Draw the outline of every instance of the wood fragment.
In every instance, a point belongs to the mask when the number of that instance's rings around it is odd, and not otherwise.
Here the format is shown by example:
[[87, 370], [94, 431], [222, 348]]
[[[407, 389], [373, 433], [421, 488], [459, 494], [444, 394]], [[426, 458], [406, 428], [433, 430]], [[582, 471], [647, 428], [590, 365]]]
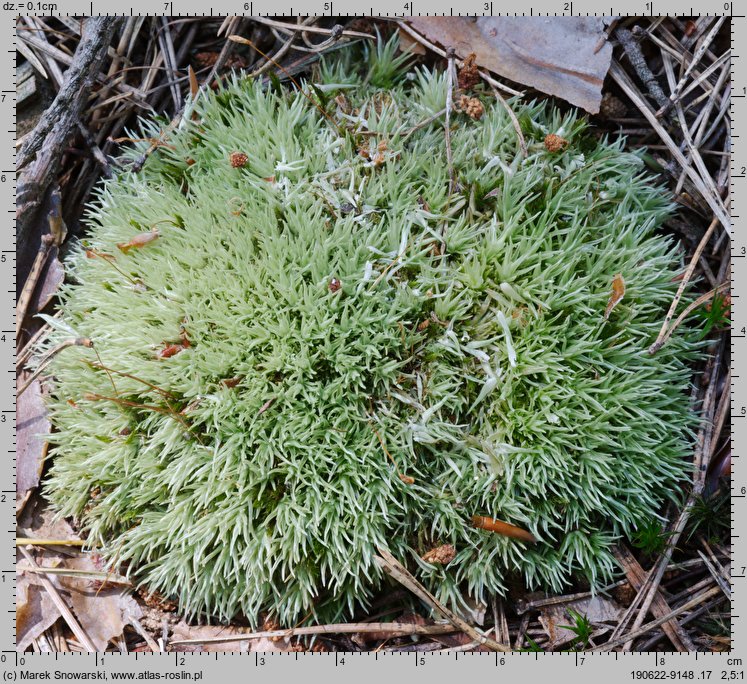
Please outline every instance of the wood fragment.
[[690, 610], [700, 604], [704, 601], [720, 593], [720, 588], [715, 587], [695, 597], [676, 609], [672, 610], [669, 614], [645, 624], [632, 630], [623, 636], [609, 641], [603, 645], [593, 650], [600, 651], [609, 651], [630, 642], [638, 637], [646, 635], [654, 629], [660, 626], [685, 612]]
[[16, 170], [26, 169], [18, 182], [16, 220], [18, 245], [33, 244], [31, 236], [36, 215], [50, 185], [55, 181], [63, 153], [73, 132], [77, 127], [88, 104], [88, 95], [105, 56], [112, 36], [120, 21], [119, 17], [107, 16], [94, 16], [85, 19], [83, 35], [70, 65], [65, 74], [65, 80], [52, 105], [47, 109], [37, 125], [27, 136], [17, 155]]
[[381, 568], [422, 600], [433, 609], [442, 615], [461, 631], [466, 634], [479, 644], [496, 651], [506, 652], [511, 649], [484, 635], [441, 603], [417, 581], [407, 569], [399, 563], [387, 549], [378, 548], [379, 556], [374, 556], [374, 560], [378, 563]]
[[[630, 584], [636, 591], [640, 591], [647, 575], [644, 570], [627, 547], [620, 544], [613, 552]], [[674, 647], [681, 652], [694, 651], [696, 648], [689, 636], [680, 626], [677, 620], [673, 619], [669, 622], [663, 623], [662, 628]], [[656, 619], [671, 613], [671, 609], [658, 589], [651, 604], [651, 612]]]
[[628, 28], [620, 27], [615, 32], [615, 36], [619, 41], [622, 46], [629, 61], [635, 70], [638, 76], [650, 94], [656, 101], [660, 108], [664, 108], [668, 104], [668, 99], [662, 90], [661, 86], [649, 67], [642, 52], [637, 36]]

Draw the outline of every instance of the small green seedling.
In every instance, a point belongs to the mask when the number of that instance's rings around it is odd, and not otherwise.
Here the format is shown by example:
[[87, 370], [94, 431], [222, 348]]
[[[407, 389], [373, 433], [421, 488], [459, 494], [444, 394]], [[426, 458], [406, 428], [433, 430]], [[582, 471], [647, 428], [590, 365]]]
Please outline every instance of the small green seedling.
[[576, 634], [570, 645], [578, 650], [587, 649], [590, 645], [590, 640], [594, 630], [593, 626], [588, 618], [571, 607], [567, 611], [569, 616], [573, 621], [573, 625], [558, 625]]

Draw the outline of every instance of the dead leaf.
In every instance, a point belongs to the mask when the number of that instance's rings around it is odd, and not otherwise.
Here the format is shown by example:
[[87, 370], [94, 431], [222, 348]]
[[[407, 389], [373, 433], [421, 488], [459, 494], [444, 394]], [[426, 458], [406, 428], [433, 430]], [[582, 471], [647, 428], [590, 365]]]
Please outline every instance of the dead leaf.
[[51, 426], [43, 399], [40, 382], [36, 379], [25, 392], [18, 397], [16, 412], [17, 416], [16, 509], [17, 513], [21, 512], [32, 491], [38, 486], [48, 446], [44, 436], [50, 432]]
[[608, 320], [611, 313], [623, 298], [625, 294], [626, 290], [625, 282], [623, 278], [622, 274], [615, 274], [612, 284], [612, 290], [604, 314], [604, 320]]
[[196, 75], [191, 65], [188, 65], [188, 73], [190, 89], [190, 95], [193, 101], [196, 97], [199, 91], [199, 86]]
[[512, 81], [534, 87], [542, 92], [559, 97], [592, 113], [599, 112], [602, 84], [610, 66], [612, 47], [606, 40], [605, 23], [609, 18], [595, 17], [493, 17], [463, 18], [441, 17], [411, 17], [406, 20], [418, 31], [445, 48], [452, 47], [460, 58], [464, 59], [471, 53], [475, 53], [477, 64]]
[[[139, 619], [143, 616], [140, 607], [126, 589], [113, 585], [107, 585], [101, 588], [101, 583], [88, 578], [60, 576], [59, 583], [67, 595], [63, 591], [63, 596], [68, 600], [82, 627], [99, 651], [104, 651], [111, 640], [121, 635], [132, 618]], [[67, 559], [61, 564], [66, 568], [91, 572], [101, 572], [107, 568], [97, 566], [91, 553]]]
[[[70, 540], [79, 538], [65, 519], [57, 519], [40, 497], [34, 497], [18, 518], [17, 522], [18, 528], [17, 532], [20, 537], [43, 539], [63, 539]], [[78, 552], [77, 551], [64, 553], [65, 555]], [[61, 547], [58, 551], [64, 551]]]
[[426, 55], [426, 50], [422, 44], [417, 41], [404, 31], [398, 29], [399, 46], [399, 50], [404, 53], [415, 55]]
[[[126, 625], [130, 624], [133, 618], [139, 620], [142, 616], [142, 611], [127, 589], [115, 583], [101, 587], [101, 582], [88, 577], [70, 577], [56, 574], [46, 576], [60, 592], [62, 598], [75, 614], [81, 626], [98, 650], [104, 651], [111, 640], [121, 635]], [[44, 598], [45, 590], [35, 585], [39, 582], [38, 574], [22, 573], [27, 561], [22, 560], [17, 564], [18, 582], [26, 586], [25, 604], [18, 603], [17, 616], [20, 609], [25, 631], [33, 639], [61, 615], [49, 598]], [[66, 521], [55, 519], [51, 511], [35, 497], [19, 521], [20, 534], [36, 538], [73, 539], [78, 537]], [[106, 572], [106, 567], [97, 562], [95, 554], [64, 548], [46, 548], [36, 554], [36, 563], [41, 567], [50, 567], [96, 573]]]
[[[16, 648], [18, 652], [24, 652], [31, 645], [32, 641], [53, 625], [61, 615], [48, 593], [39, 583], [38, 577], [18, 573], [16, 580]], [[22, 559], [17, 563], [17, 571], [21, 571], [26, 561]]]
[[578, 635], [573, 631], [563, 625], [573, 625], [574, 621], [570, 609], [585, 617], [594, 626], [615, 622], [619, 619], [622, 609], [615, 601], [599, 596], [563, 604], [553, 604], [541, 607], [539, 620], [549, 639], [545, 649], [549, 651], [575, 639]]

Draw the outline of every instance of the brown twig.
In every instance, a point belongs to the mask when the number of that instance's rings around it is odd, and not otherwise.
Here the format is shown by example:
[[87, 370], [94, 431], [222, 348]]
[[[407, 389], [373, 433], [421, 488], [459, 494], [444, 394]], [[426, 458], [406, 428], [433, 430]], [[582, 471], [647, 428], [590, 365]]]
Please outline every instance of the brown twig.
[[379, 548], [379, 556], [374, 556], [374, 560], [378, 563], [381, 568], [417, 596], [428, 605], [442, 615], [461, 631], [468, 635], [474, 641], [495, 651], [509, 651], [509, 648], [482, 634], [475, 628], [442, 604], [419, 583], [405, 567], [401, 565], [387, 549]]
[[650, 354], [655, 353], [664, 346], [674, 332], [688, 315], [697, 308], [710, 300], [717, 294], [728, 289], [731, 285], [727, 282], [722, 284], [698, 297], [698, 298], [689, 304], [666, 330], [649, 349]]
[[454, 168], [451, 141], [450, 118], [453, 107], [453, 91], [454, 83], [453, 79], [454, 69], [454, 52], [453, 48], [449, 48], [446, 52], [448, 61], [447, 66], [447, 81], [446, 104], [446, 109], [444, 129], [447, 163], [450, 181], [449, 193], [454, 194], [456, 187], [456, 180]]
[[426, 625], [420, 625], [408, 623], [377, 622], [375, 623], [344, 623], [291, 628], [283, 630], [270, 630], [198, 639], [170, 640], [169, 645], [174, 646], [226, 643], [264, 638], [266, 639], [291, 638], [301, 636], [313, 636], [325, 634], [361, 634], [382, 632], [395, 636], [449, 634], [459, 630], [450, 624]]
[[718, 586], [711, 589], [696, 596], [678, 608], [673, 610], [667, 615], [647, 623], [639, 628], [632, 630], [620, 638], [612, 639], [600, 647], [594, 650], [605, 651], [609, 651], [615, 648], [631, 642], [635, 639], [648, 633], [667, 622], [687, 611], [697, 606], [706, 600], [720, 593]]
[[632, 82], [621, 66], [613, 61], [610, 67], [609, 74], [639, 109], [667, 147], [675, 161], [684, 169], [695, 187], [705, 200], [724, 228], [727, 235], [730, 229], [730, 217], [722, 199], [715, 186], [713, 179], [709, 176], [702, 178], [690, 165], [682, 152], [656, 118], [649, 104], [637, 90]]
[[492, 89], [495, 97], [504, 108], [510, 117], [512, 124], [516, 132], [522, 154], [525, 159], [528, 155], [528, 151], [525, 139], [522, 132], [520, 124], [513, 110], [497, 89], [493, 87]]
[[666, 106], [669, 101], [656, 78], [649, 67], [645, 59], [641, 50], [638, 38], [630, 29], [620, 27], [615, 30], [615, 36], [621, 44], [630, 63], [633, 67], [641, 81], [645, 86], [648, 91], [662, 109]]
[[16, 312], [16, 341], [20, 340], [20, 334], [26, 315], [28, 307], [43, 269], [47, 262], [49, 256], [50, 250], [54, 243], [54, 237], [50, 234], [46, 234], [41, 237], [40, 246], [17, 303]]
[[[640, 591], [646, 578], [645, 572], [628, 548], [620, 544], [614, 551], [614, 555], [622, 568], [630, 584], [636, 591]], [[676, 620], [673, 620], [662, 624], [662, 629], [678, 651], [683, 652], [696, 650], [692, 641]], [[671, 613], [671, 609], [658, 588], [651, 605], [651, 612], [656, 619]]]

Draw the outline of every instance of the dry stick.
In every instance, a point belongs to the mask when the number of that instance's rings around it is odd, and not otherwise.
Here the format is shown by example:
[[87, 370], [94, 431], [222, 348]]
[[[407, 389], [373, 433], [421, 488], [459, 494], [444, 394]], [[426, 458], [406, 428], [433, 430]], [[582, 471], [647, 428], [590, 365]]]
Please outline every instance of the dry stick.
[[17, 397], [20, 397], [33, 383], [36, 379], [44, 370], [55, 355], [67, 348], [73, 346], [80, 346], [88, 348], [92, 348], [93, 344], [89, 338], [72, 338], [64, 341], [54, 347], [43, 357], [34, 371], [17, 392]]
[[[20, 370], [32, 353], [43, 336], [48, 333], [51, 328], [50, 323], [45, 323], [29, 341], [25, 345], [17, 356], [16, 365], [16, 371]], [[62, 311], [58, 310], [53, 317], [55, 319], [59, 319], [62, 315]]]
[[635, 70], [638, 76], [648, 91], [662, 109], [668, 103], [668, 99], [664, 93], [660, 85], [648, 66], [644, 57], [637, 37], [627, 28], [619, 27], [615, 32], [615, 37], [619, 40], [630, 63]]
[[[667, 541], [667, 545], [665, 549], [649, 572], [638, 593], [626, 611], [613, 632], [612, 638], [618, 637], [640, 604], [642, 604], [633, 627], [633, 631], [640, 626], [650, 607], [662, 578], [671, 558], [672, 554], [686, 524], [695, 501], [703, 487], [696, 487], [690, 495]], [[629, 650], [632, 644], [628, 641], [623, 641], [626, 645], [623, 650]]]
[[17, 41], [16, 46], [17, 51], [21, 53], [22, 56], [26, 58], [29, 63], [35, 68], [44, 79], [48, 79], [48, 75], [41, 62], [34, 52], [26, 43], [22, 32], [19, 35], [20, 40]]
[[[400, 29], [403, 30], [418, 42], [430, 50], [442, 57], [447, 59], [447, 53], [443, 50], [427, 39], [421, 34], [415, 30], [404, 20], [389, 19], [397, 24]], [[523, 92], [515, 90], [501, 83], [492, 77], [486, 72], [482, 71], [478, 71], [479, 75], [490, 85], [511, 95], [519, 96], [523, 96]]]
[[687, 316], [695, 309], [712, 298], [717, 294], [729, 289], [729, 282], [720, 285], [699, 297], [686, 307], [666, 332], [660, 342], [656, 350], [660, 349], [669, 339], [673, 333]]
[[[43, 58], [48, 67], [53, 79], [59, 89], [64, 79], [63, 74], [55, 59], [45, 52], [43, 52]], [[44, 32], [37, 23], [36, 17], [25, 17], [22, 19], [27, 25], [30, 30], [39, 34], [37, 40], [49, 46], [49, 43]], [[24, 31], [17, 30], [18, 37], [27, 37], [33, 35]]]
[[687, 173], [694, 185], [701, 194], [722, 224], [726, 233], [730, 231], [730, 217], [710, 175], [702, 178], [691, 168], [683, 154], [667, 132], [656, 118], [649, 105], [636, 89], [623, 69], [614, 60], [610, 67], [609, 73], [627, 95], [636, 105], [666, 145], [675, 160]]
[[698, 549], [698, 553], [703, 560], [709, 572], [727, 599], [731, 600], [731, 589], [728, 584], [726, 579], [724, 578], [723, 569], [718, 563], [718, 565], [711, 561], [703, 552]]
[[680, 300], [693, 274], [703, 252], [719, 222], [719, 218], [715, 216], [699, 243], [687, 268], [673, 300], [663, 322], [662, 327], [656, 340], [649, 348], [649, 354], [654, 354], [663, 346], [669, 324], [673, 317]]
[[17, 304], [16, 317], [16, 343], [18, 343], [20, 334], [27, 310], [42, 271], [49, 257], [49, 252], [52, 246], [59, 247], [67, 235], [67, 230], [61, 212], [59, 188], [55, 188], [50, 198], [50, 209], [48, 213], [48, 223], [50, 232], [42, 236], [39, 250], [25, 283]]
[[395, 636], [446, 634], [459, 630], [451, 624], [425, 625], [419, 625], [407, 623], [378, 623], [345, 623], [291, 628], [283, 630], [273, 630], [199, 639], [171, 640], [169, 645], [190, 645], [224, 643], [264, 638], [272, 639], [277, 638], [290, 638], [300, 636], [311, 636], [323, 634], [347, 634], [383, 632]]
[[174, 45], [170, 30], [169, 21], [164, 15], [161, 19], [162, 28], [158, 32], [158, 38], [164, 58], [165, 64], [170, 75], [170, 81], [169, 85], [174, 103], [174, 106], [177, 111], [181, 108], [183, 103], [180, 89], [176, 82], [173, 78], [178, 76], [176, 54], [174, 49]]
[[[253, 16], [251, 21], [264, 25], [277, 28], [289, 32], [297, 32], [297, 25], [288, 24], [259, 16]], [[375, 40], [377, 36], [370, 34], [356, 31], [344, 30], [340, 34], [341, 36], [363, 38]], [[335, 30], [313, 26], [309, 26], [302, 31], [305, 33], [314, 33], [324, 35], [331, 35], [335, 34]]]
[[105, 56], [111, 38], [120, 18], [105, 16], [94, 16], [86, 19], [83, 34], [70, 65], [65, 74], [65, 80], [53, 103], [44, 113], [36, 127], [28, 135], [17, 156], [16, 165], [17, 170], [27, 166], [25, 173], [20, 178], [17, 191], [16, 231], [19, 245], [28, 244], [35, 225], [35, 219], [42, 200], [55, 177], [70, 136], [77, 127], [87, 106], [88, 95]]
[[41, 237], [41, 243], [31, 269], [25, 283], [17, 304], [16, 311], [16, 341], [18, 341], [29, 304], [39, 278], [48, 258], [50, 249], [54, 243], [54, 237], [50, 234], [46, 234]]
[[530, 611], [539, 609], [543, 607], [570, 603], [606, 593], [611, 590], [627, 584], [627, 580], [623, 579], [595, 590], [545, 598], [527, 601], [521, 598], [516, 599], [514, 606], [517, 614], [522, 615]]
[[[635, 558], [628, 548], [620, 544], [614, 552], [616, 558], [622, 567], [629, 582], [635, 591], [639, 591], [645, 581], [646, 573]], [[692, 641], [676, 620], [662, 624], [663, 630], [675, 648], [681, 652], [694, 651], [695, 647]], [[670, 613], [671, 608], [658, 589], [651, 606], [652, 613], [655, 618], [659, 618]]]
[[672, 91], [667, 103], [656, 113], [657, 118], [660, 118], [668, 112], [674, 104], [678, 102], [680, 93], [692, 71], [700, 61], [715, 38], [719, 30], [726, 19], [725, 15], [719, 19], [709, 33], [703, 40], [701, 44], [696, 50], [690, 63], [681, 78]]
[[[51, 106], [46, 111], [33, 131], [28, 135], [24, 144], [18, 154], [16, 165], [17, 171], [29, 163], [33, 155], [51, 142], [62, 147], [66, 144], [67, 136], [85, 108], [88, 92], [106, 54], [111, 37], [119, 21], [117, 17], [95, 16], [86, 19], [82, 38], [71, 61], [66, 55], [64, 61], [70, 61], [70, 67], [65, 74], [65, 82]], [[59, 142], [61, 132], [65, 133], [63, 142]], [[50, 141], [49, 136], [54, 131], [54, 140]]]
[[440, 613], [456, 627], [477, 642], [495, 651], [507, 652], [511, 649], [482, 634], [470, 624], [443, 605], [419, 583], [405, 567], [401, 565], [387, 549], [379, 548], [379, 556], [374, 556], [374, 559], [380, 567], [432, 608]]
[[[686, 599], [703, 589], [712, 587], [715, 583], [712, 577], [709, 575], [701, 580], [678, 593], [670, 596], [669, 601], [672, 605], [677, 605], [682, 599]], [[700, 565], [704, 565], [701, 559], [695, 559]]]
[[[695, 165], [699, 173], [701, 178], [708, 178], [713, 186], [713, 190], [720, 201], [720, 195], [712, 180], [710, 172], [707, 168], [697, 147], [692, 138], [681, 103], [677, 102], [675, 107], [680, 128], [683, 134], [685, 145], [689, 152], [690, 158]], [[674, 82], [674, 74], [671, 62], [668, 58], [663, 55], [665, 70], [671, 88]], [[683, 174], [690, 170], [690, 164], [688, 160], [686, 167], [682, 171]]]
[[[721, 597], [717, 597], [717, 598], [702, 605], [701, 607], [694, 610], [680, 620], [680, 624], [684, 626], [714, 608], [725, 600]], [[664, 636], [663, 632], [656, 634], [647, 641], [639, 645], [638, 652], [649, 652], [653, 650], [653, 646], [657, 644]]]
[[667, 622], [698, 605], [704, 601], [720, 593], [719, 587], [715, 587], [697, 596], [692, 599], [678, 608], [673, 610], [667, 615], [647, 623], [639, 628], [634, 630], [619, 638], [611, 640], [593, 650], [602, 651], [609, 651], [630, 641], [644, 635]]
[[64, 540], [46, 539], [24, 538], [16, 538], [15, 543], [17, 547], [28, 546], [74, 546], [81, 547], [85, 545], [85, 541], [81, 540]]
[[[693, 142], [694, 147], [699, 150], [704, 138], [707, 140], [710, 136], [713, 126], [718, 125], [725, 113], [724, 102], [720, 107], [713, 124], [707, 131], [706, 128], [716, 97], [709, 97], [706, 105], [699, 115], [701, 119], [699, 127]], [[726, 64], [722, 70], [714, 90], [720, 90], [731, 72], [730, 68], [730, 64]], [[684, 183], [685, 173], [683, 169], [674, 194], [679, 194]], [[730, 98], [726, 97], [723, 101], [728, 105], [730, 102]]]
[[[40, 581], [49, 594], [53, 602], [60, 612], [73, 633], [83, 646], [90, 652], [96, 652], [97, 648], [80, 625], [70, 609], [62, 598], [59, 592], [46, 575], [42, 574], [40, 577]], [[32, 567], [38, 569], [38, 566], [31, 555], [25, 548], [21, 547], [21, 552]]]
[[22, 568], [21, 571], [36, 574], [43, 574], [70, 577], [75, 577], [102, 581], [106, 584], [126, 586], [132, 586], [132, 582], [123, 577], [111, 576], [110, 574], [103, 572], [80, 570], [61, 567], [39, 567], [35, 568]]
[[522, 618], [517, 632], [515, 643], [514, 650], [520, 650], [523, 646], [524, 641], [524, 637], [526, 636], [530, 620], [530, 613], [525, 613]]
[[[448, 108], [445, 108], [432, 115], [403, 132], [401, 138], [402, 142], [414, 133], [432, 123], [437, 119], [446, 114]], [[380, 131], [368, 131], [360, 133], [363, 135], [379, 135]]]
[[112, 178], [113, 174], [112, 169], [106, 157], [98, 145], [90, 130], [82, 122], [78, 122], [78, 129], [85, 143], [88, 147], [93, 157], [101, 167], [102, 171], [102, 175], [106, 178]]
[[508, 624], [506, 616], [504, 603], [502, 599], [494, 598], [493, 605], [494, 620], [495, 624], [494, 628], [496, 640], [510, 648], [510, 636]]
[[731, 407], [731, 369], [728, 368], [723, 384], [723, 391], [715, 414], [716, 418], [713, 429], [713, 434], [715, 438], [712, 443], [708, 460], [711, 461], [715, 452], [718, 447], [718, 438], [721, 434], [725, 421]]
[[513, 126], [517, 134], [517, 136], [523, 157], [528, 157], [528, 151], [525, 139], [522, 132], [520, 124], [513, 110], [496, 88], [494, 86], [492, 89], [495, 97], [501, 104], [509, 115]]
[[709, 369], [705, 371], [709, 374], [707, 388], [702, 403], [701, 413], [704, 419], [704, 424], [698, 432], [694, 462], [695, 469], [694, 482], [700, 493], [704, 487], [711, 454], [711, 443], [713, 432], [713, 413], [715, 409], [717, 382], [717, 375], [720, 369], [724, 348], [723, 343], [717, 343], [716, 353], [709, 358]]
[[160, 651], [158, 645], [148, 633], [137, 619], [130, 615], [128, 618], [132, 626], [145, 641], [152, 653], [159, 653]]
[[[265, 63], [249, 74], [248, 78], [254, 78], [264, 73], [272, 67], [277, 65], [279, 59], [285, 55], [289, 51], [299, 32], [305, 27], [316, 21], [316, 16], [312, 17], [307, 17], [299, 24], [295, 26], [293, 31], [284, 44], [279, 48], [275, 54], [271, 56], [265, 55], [255, 46], [253, 46], [255, 50], [265, 57]], [[233, 40], [236, 36], [229, 36], [229, 40]]]
[[[719, 91], [719, 86], [717, 82], [716, 85], [711, 84], [710, 78], [719, 68], [728, 67], [731, 59], [732, 53], [731, 49], [726, 49], [724, 53], [721, 55], [701, 73], [697, 75], [690, 83], [680, 94], [680, 101], [696, 89], [700, 87], [706, 94], [711, 95]], [[686, 112], [690, 104], [687, 104], [685, 110]]]
[[447, 69], [447, 84], [445, 124], [444, 128], [447, 163], [450, 181], [449, 192], [451, 195], [455, 190], [456, 185], [451, 143], [450, 122], [450, 115], [453, 108], [453, 82], [454, 60], [454, 48], [447, 48], [447, 55], [448, 62]]

